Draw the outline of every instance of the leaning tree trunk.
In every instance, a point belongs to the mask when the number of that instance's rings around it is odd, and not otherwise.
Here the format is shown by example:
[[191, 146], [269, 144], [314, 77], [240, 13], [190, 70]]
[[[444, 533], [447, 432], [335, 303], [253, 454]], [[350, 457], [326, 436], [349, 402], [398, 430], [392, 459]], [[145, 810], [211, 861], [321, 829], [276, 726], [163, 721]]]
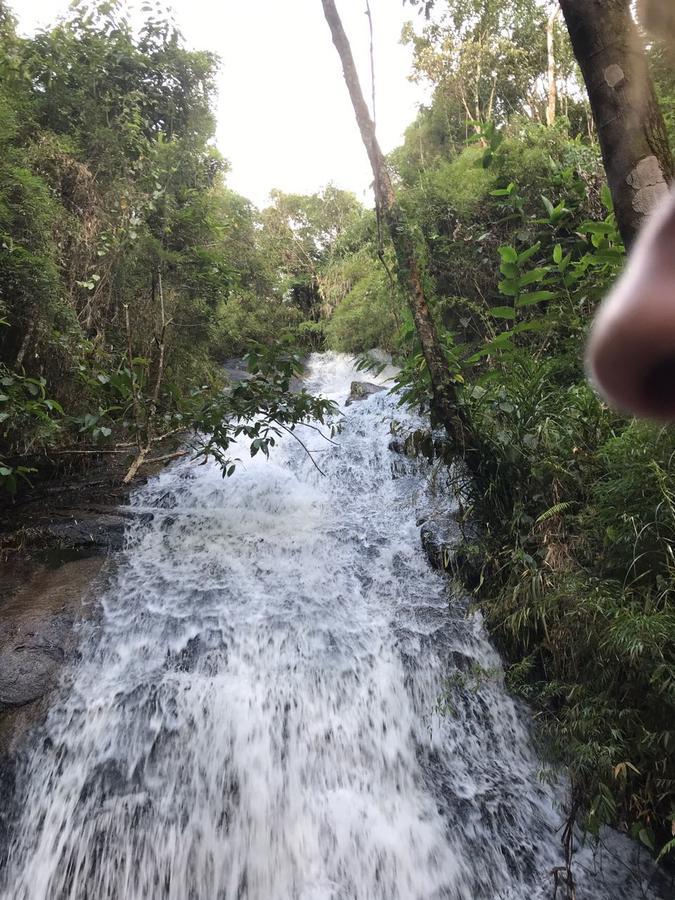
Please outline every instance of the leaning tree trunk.
[[645, 217], [659, 199], [667, 193], [667, 185], [673, 175], [673, 162], [663, 118], [656, 99], [641, 38], [631, 14], [631, 0], [560, 0], [575, 56], [583, 73], [596, 126], [606, 173], [613, 200], [618, 226], [626, 246], [630, 248]]
[[[466, 446], [467, 429], [465, 416], [458, 405], [455, 385], [439, 340], [422, 284], [415, 246], [396, 198], [383, 154], [376, 137], [375, 127], [362, 92], [350, 45], [333, 0], [322, 0], [323, 10], [342, 64], [343, 72], [361, 135], [373, 171], [376, 202], [389, 232], [396, 255], [398, 281], [407, 299], [430, 377], [435, 411], [452, 441]], [[470, 466], [472, 460], [466, 459]]]

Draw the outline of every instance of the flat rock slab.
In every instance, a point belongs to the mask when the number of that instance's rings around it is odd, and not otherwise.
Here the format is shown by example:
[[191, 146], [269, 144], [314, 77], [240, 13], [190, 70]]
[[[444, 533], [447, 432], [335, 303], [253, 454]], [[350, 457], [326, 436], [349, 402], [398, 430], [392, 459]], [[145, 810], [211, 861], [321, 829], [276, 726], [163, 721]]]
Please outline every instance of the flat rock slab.
[[357, 401], [363, 400], [372, 395], [387, 390], [384, 386], [368, 382], [353, 381], [351, 385], [350, 394], [344, 406], [348, 406]]
[[67, 517], [53, 520], [43, 527], [44, 534], [68, 547], [78, 548], [96, 553], [103, 553], [119, 549], [123, 546], [126, 517], [117, 513], [75, 513]]
[[[46, 696], [57, 683], [64, 663], [76, 649], [75, 623], [91, 616], [97, 605], [91, 586], [99, 574], [105, 559], [98, 557], [68, 562], [56, 569], [43, 567], [34, 573], [9, 597], [0, 604], [0, 710], [8, 710], [28, 705]], [[0, 749], [4, 743], [4, 727], [0, 727]]]

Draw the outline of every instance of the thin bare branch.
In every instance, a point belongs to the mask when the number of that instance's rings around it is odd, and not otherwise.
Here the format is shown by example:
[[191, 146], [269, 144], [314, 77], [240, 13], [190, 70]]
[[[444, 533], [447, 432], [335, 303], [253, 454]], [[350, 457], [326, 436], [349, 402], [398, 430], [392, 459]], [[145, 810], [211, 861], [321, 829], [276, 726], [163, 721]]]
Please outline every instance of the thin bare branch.
[[271, 420], [283, 430], [289, 434], [298, 442], [305, 452], [318, 472], [323, 476], [325, 476], [325, 474], [315, 461], [312, 453], [294, 431], [276, 420]]

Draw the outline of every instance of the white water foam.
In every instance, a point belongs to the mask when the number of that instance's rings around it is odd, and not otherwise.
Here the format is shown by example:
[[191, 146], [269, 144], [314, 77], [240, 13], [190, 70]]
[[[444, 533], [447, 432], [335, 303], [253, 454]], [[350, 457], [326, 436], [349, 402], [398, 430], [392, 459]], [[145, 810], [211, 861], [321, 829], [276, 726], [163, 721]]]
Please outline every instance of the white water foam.
[[[561, 863], [557, 795], [542, 783], [525, 713], [503, 689], [499, 659], [486, 640], [480, 620], [429, 566], [420, 549], [416, 516], [427, 501], [419, 465], [399, 462], [392, 474], [390, 420], [415, 421], [384, 392], [350, 407], [336, 447], [309, 431], [303, 435], [326, 474], [321, 478], [297, 443], [286, 438], [267, 461], [257, 456], [225, 481], [216, 465], [179, 461], [133, 495], [136, 518], [113, 582], [102, 599], [103, 616], [83, 640], [81, 662], [72, 669], [24, 771], [23, 813], [16, 830], [1, 896], [18, 900], [348, 900], [533, 900], [552, 896], [551, 868]], [[649, 897], [623, 867], [632, 852], [627, 842], [618, 848], [623, 860], [604, 874], [580, 872], [579, 900]], [[308, 385], [343, 403], [356, 374], [350, 357], [326, 353], [310, 360]], [[456, 679], [451, 714], [436, 713], [446, 676]], [[498, 674], [473, 684], [467, 676], [477, 665]], [[588, 852], [581, 856], [582, 867], [592, 867]]]

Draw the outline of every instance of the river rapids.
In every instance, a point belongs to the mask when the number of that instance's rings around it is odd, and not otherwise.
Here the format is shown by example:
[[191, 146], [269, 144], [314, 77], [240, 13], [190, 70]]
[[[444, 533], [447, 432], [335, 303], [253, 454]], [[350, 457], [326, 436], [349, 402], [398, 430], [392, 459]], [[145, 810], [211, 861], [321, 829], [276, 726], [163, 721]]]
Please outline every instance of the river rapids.
[[[420, 548], [418, 521], [432, 504], [428, 470], [390, 451], [392, 418], [410, 427], [416, 419], [384, 391], [349, 407], [335, 447], [307, 429], [302, 435], [325, 474], [321, 476], [298, 443], [287, 437], [267, 459], [245, 459], [232, 479], [223, 479], [217, 466], [181, 459], [136, 492], [124, 551], [104, 593], [100, 620], [82, 626], [80, 658], [67, 674], [43, 728], [23, 763], [19, 786], [21, 808], [0, 893], [11, 900], [526, 900], [553, 898], [553, 868], [562, 864], [563, 789], [549, 786], [533, 744], [528, 712], [505, 691], [499, 657], [487, 641], [480, 617], [428, 563]], [[582, 846], [575, 858], [578, 900], [628, 900], [658, 896], [636, 872], [636, 846], [609, 833], [600, 852]], [[324, 354], [311, 357], [308, 387], [343, 403], [357, 374], [347, 356]]]

